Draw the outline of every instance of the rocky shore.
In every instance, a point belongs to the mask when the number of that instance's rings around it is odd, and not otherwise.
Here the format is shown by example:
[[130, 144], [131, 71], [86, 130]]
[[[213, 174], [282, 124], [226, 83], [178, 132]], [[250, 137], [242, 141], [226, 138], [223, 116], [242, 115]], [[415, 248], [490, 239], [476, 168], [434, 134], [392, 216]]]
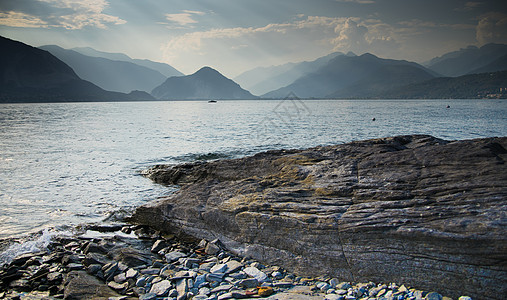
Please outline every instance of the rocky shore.
[[356, 142], [340, 145], [298, 150], [271, 151], [240, 159], [193, 163], [174, 166], [155, 166], [144, 174], [158, 183], [181, 186], [175, 194], [157, 200], [138, 208], [127, 224], [105, 225], [87, 225], [80, 234], [55, 236], [45, 249], [19, 256], [0, 268], [0, 299], [208, 299], [212, 300], [250, 298], [283, 299], [396, 300], [503, 299], [507, 292], [507, 173], [505, 169], [507, 138], [493, 138], [451, 142], [429, 136], [413, 135]]
[[[251, 259], [238, 257], [228, 252], [218, 240], [196, 242], [179, 240], [172, 235], [164, 235], [147, 227], [141, 226], [95, 226], [89, 227], [96, 232], [72, 236], [56, 236], [48, 248], [38, 252], [20, 255], [0, 270], [1, 289], [0, 298], [5, 299], [172, 299], [214, 300], [260, 298], [285, 300], [298, 299], [352, 300], [357, 299], [412, 299], [433, 299], [439, 300], [451, 299], [434, 292], [425, 292], [394, 283], [377, 284], [372, 282], [359, 283], [341, 282], [337, 279], [325, 276], [317, 277], [299, 277], [278, 266], [264, 265]], [[459, 300], [470, 300], [470, 297], [462, 296]], [[106, 235], [98, 238], [97, 230]]]
[[303, 150], [287, 150], [271, 151], [240, 159], [193, 163], [174, 166], [156, 166], [144, 174], [156, 182], [182, 186], [174, 195], [154, 201], [137, 209], [131, 221], [182, 236], [218, 240], [235, 255], [254, 259], [264, 264], [277, 265], [294, 273], [312, 276], [326, 276], [345, 282], [400, 282], [426, 290], [433, 290], [457, 299], [463, 293], [477, 299], [503, 299], [507, 293], [507, 174], [505, 170], [507, 138], [490, 138], [460, 141], [447, 141], [425, 135], [411, 135], [354, 142], [342, 145], [319, 147]]

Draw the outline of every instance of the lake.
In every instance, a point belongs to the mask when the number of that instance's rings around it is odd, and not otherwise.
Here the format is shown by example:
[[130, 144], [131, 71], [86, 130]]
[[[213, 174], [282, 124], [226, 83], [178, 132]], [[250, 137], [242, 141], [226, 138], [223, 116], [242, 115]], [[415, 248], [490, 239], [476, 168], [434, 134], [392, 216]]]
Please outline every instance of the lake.
[[241, 157], [270, 149], [299, 148], [342, 143], [357, 140], [406, 134], [428, 134], [444, 139], [455, 140], [507, 135], [507, 100], [362, 100], [358, 101], [326, 100], [247, 100], [210, 103], [202, 101], [20, 104], [0, 104], [0, 238], [22, 235], [49, 227], [58, 227], [100, 221], [129, 213], [136, 207], [158, 197], [170, 194], [174, 189], [155, 184], [140, 175], [140, 171], [155, 164]]

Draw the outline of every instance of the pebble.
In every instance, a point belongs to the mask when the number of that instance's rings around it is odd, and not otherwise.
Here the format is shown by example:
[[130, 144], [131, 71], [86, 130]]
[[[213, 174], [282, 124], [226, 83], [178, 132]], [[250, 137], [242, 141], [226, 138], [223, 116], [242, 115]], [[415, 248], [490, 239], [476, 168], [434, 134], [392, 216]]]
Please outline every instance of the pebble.
[[[339, 300], [450, 300], [436, 292], [425, 292], [393, 283], [386, 284], [341, 282], [336, 278], [305, 278], [297, 277], [276, 266], [266, 266], [253, 260], [243, 259], [230, 254], [218, 240], [211, 241], [201, 240], [197, 246], [176, 240], [172, 237], [166, 238], [148, 228], [133, 226], [123, 226], [122, 231], [134, 232], [142, 235], [144, 244], [148, 238], [152, 243], [147, 246], [132, 239], [113, 238], [109, 240], [105, 238], [83, 239], [66, 237], [64, 242], [55, 241], [54, 248], [47, 251], [23, 255], [13, 260], [11, 264], [0, 268], [0, 283], [10, 288], [5, 291], [0, 288], [0, 296], [14, 300], [20, 293], [45, 291], [47, 296], [63, 297], [64, 290], [63, 279], [70, 270], [85, 270], [121, 295], [114, 299], [131, 299], [135, 296], [140, 299], [203, 300], [218, 300], [263, 297], [278, 300], [276, 293], [284, 296], [278, 299], [314, 299]], [[118, 256], [113, 260], [107, 255], [114, 247], [121, 248], [128, 258]], [[289, 294], [299, 288], [304, 288], [304, 293]], [[467, 296], [462, 296], [457, 300], [473, 300]]]
[[150, 293], [153, 293], [157, 295], [158, 296], [163, 296], [167, 294], [171, 290], [172, 286], [171, 282], [168, 280], [162, 280], [152, 285], [151, 290], [150, 288]]
[[244, 269], [243, 272], [250, 276], [255, 278], [256, 279], [260, 282], [263, 282], [267, 280], [268, 278], [268, 276], [263, 272], [258, 269], [258, 268], [252, 266]]

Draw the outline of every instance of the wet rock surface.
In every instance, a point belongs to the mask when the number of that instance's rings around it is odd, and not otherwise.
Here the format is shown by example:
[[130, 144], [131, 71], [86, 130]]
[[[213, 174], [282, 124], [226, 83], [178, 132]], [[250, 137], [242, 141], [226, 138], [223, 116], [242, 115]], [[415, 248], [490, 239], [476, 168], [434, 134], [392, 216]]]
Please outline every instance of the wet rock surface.
[[[158, 183], [182, 186], [174, 195], [154, 201], [137, 209], [131, 221], [178, 235], [210, 240], [218, 239], [223, 246], [239, 257], [248, 257], [267, 264], [277, 265], [297, 274], [335, 278], [341, 282], [401, 282], [455, 297], [466, 294], [478, 299], [502, 299], [507, 293], [507, 173], [505, 169], [507, 138], [492, 138], [451, 142], [420, 134], [355, 142], [348, 144], [307, 149], [271, 151], [240, 159], [155, 167], [144, 174]], [[402, 299], [397, 288], [364, 287], [375, 292], [369, 298]], [[359, 299], [358, 293], [350, 294], [351, 287], [344, 285], [335, 290], [328, 299]], [[260, 272], [248, 274], [262, 285], [266, 275], [272, 275], [254, 266]], [[208, 274], [209, 278], [223, 280], [228, 277], [219, 272]], [[216, 243], [209, 247], [211, 252], [218, 247]], [[414, 294], [417, 299], [428, 295]]]
[[[187, 299], [204, 300], [259, 298], [276, 299], [350, 299], [382, 299], [386, 300], [403, 299], [417, 300], [430, 299], [449, 299], [435, 292], [426, 292], [391, 283], [387, 284], [340, 282], [337, 278], [323, 277], [299, 277], [278, 266], [264, 265], [252, 259], [237, 257], [225, 249], [218, 240], [194, 242], [177, 240], [172, 236], [164, 236], [150, 228], [126, 225], [122, 231], [137, 231], [141, 236], [132, 235], [128, 236], [113, 231], [109, 237], [91, 238], [82, 236], [68, 237], [57, 237], [46, 251], [21, 255], [0, 270], [1, 289], [0, 298], [15, 299], [158, 299], [183, 300]], [[129, 249], [130, 258], [120, 257], [115, 254], [117, 249]], [[219, 249], [212, 254], [205, 252], [209, 243], [214, 245]], [[102, 260], [92, 264], [88, 258], [103, 254]], [[147, 263], [140, 266], [137, 260], [131, 260], [136, 256]], [[148, 251], [155, 250], [162, 240], [165, 246], [157, 251]], [[102, 247], [89, 247], [94, 242]], [[102, 254], [103, 249], [109, 249]]]

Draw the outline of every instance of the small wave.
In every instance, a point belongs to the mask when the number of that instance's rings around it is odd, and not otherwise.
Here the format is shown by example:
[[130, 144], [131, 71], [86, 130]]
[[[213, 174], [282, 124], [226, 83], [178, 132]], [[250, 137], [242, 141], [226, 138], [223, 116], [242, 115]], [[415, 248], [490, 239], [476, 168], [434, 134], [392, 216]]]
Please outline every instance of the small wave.
[[0, 267], [10, 262], [15, 258], [23, 254], [28, 253], [34, 253], [46, 250], [48, 246], [51, 243], [53, 236], [65, 234], [65, 232], [60, 232], [48, 229], [44, 229], [40, 234], [34, 236], [32, 239], [24, 241], [16, 241], [5, 249], [0, 255]]

